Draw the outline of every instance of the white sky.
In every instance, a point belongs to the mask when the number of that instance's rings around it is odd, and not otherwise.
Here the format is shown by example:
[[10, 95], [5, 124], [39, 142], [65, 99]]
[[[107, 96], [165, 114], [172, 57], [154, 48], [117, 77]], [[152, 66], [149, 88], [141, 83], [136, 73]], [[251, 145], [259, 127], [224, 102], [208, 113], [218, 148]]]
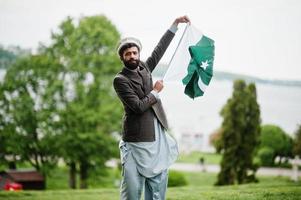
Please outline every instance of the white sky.
[[[119, 0], [0, 0], [0, 44], [6, 45], [19, 45], [24, 48], [36, 49], [38, 42], [49, 43], [51, 31], [55, 31], [60, 22], [68, 15], [78, 19], [81, 15], [86, 16], [98, 14], [104, 14], [114, 23], [123, 36], [134, 36], [139, 38], [143, 44], [142, 59], [149, 55], [152, 49], [165, 31], [172, 23], [175, 18], [186, 13], [190, 18], [192, 23], [206, 35], [215, 40], [216, 50], [214, 69], [257, 76], [270, 79], [301, 79], [301, 1], [297, 0], [186, 0], [129, 0], [123, 1]], [[168, 62], [175, 47], [177, 39], [176, 37], [174, 42], [163, 58], [162, 62]], [[180, 26], [177, 35], [179, 37], [184, 26]]]

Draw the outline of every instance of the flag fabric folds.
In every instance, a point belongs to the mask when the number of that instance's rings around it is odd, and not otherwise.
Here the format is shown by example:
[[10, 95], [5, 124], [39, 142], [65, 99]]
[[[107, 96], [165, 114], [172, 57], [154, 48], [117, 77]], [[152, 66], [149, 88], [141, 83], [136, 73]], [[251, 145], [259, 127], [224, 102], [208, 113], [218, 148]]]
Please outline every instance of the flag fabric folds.
[[170, 81], [182, 82], [186, 88], [184, 90], [185, 94], [192, 98], [198, 97], [203, 95], [207, 86], [208, 86], [213, 75], [214, 49], [214, 41], [204, 35], [192, 25], [187, 25], [184, 32], [182, 37], [174, 54], [171, 60], [167, 71], [163, 79], [165, 81]]
[[204, 35], [199, 42], [195, 45], [189, 47], [189, 50], [191, 58], [187, 71], [189, 73], [184, 77], [182, 81], [185, 86], [186, 84], [185, 90], [185, 94], [192, 98], [198, 97], [203, 95], [206, 89], [207, 85], [209, 85], [211, 79], [213, 75], [213, 70], [214, 48], [214, 41]]

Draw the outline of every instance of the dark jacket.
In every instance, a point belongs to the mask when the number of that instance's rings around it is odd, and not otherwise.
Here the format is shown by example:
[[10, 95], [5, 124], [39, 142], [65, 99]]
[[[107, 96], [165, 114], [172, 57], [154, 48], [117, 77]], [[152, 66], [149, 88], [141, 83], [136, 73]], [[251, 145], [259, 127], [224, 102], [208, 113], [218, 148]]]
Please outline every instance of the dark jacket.
[[150, 142], [155, 140], [154, 117], [157, 117], [161, 125], [166, 129], [168, 128], [167, 119], [160, 100], [157, 100], [151, 92], [153, 89], [153, 84], [151, 72], [152, 72], [165, 52], [175, 34], [168, 30], [162, 37], [149, 58], [144, 62], [139, 62], [139, 71], [131, 71], [124, 67], [115, 77], [113, 82], [114, 88], [124, 107], [125, 113], [123, 119], [123, 127], [122, 136], [124, 141], [129, 142]]

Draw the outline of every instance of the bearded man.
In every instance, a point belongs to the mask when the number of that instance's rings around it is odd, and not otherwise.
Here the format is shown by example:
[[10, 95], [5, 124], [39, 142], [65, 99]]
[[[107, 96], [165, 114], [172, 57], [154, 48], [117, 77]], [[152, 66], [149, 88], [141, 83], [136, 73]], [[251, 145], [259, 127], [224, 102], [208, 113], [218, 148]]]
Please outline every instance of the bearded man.
[[124, 107], [122, 139], [119, 144], [122, 167], [122, 179], [120, 191], [122, 200], [140, 200], [143, 189], [145, 200], [150, 200], [157, 199], [164, 200], [168, 181], [168, 167], [177, 159], [178, 153], [177, 142], [165, 131], [169, 128], [166, 117], [159, 95], [163, 88], [163, 81], [159, 80], [153, 85], [152, 77], [151, 73], [155, 68], [175, 35], [179, 23], [190, 23], [188, 16], [182, 16], [175, 19], [171, 27], [165, 33], [162, 37], [149, 58], [144, 63], [140, 59], [140, 53], [142, 49], [142, 45], [138, 39], [131, 37], [125, 38], [120, 41], [118, 45], [117, 50], [119, 56], [124, 65], [121, 71], [115, 77], [113, 82], [114, 88]]

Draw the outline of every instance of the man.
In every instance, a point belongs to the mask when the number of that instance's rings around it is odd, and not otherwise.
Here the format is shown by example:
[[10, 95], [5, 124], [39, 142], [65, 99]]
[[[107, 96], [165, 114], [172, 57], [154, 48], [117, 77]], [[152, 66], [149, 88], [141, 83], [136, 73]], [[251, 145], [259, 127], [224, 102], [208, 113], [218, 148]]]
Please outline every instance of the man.
[[164, 200], [165, 196], [168, 178], [168, 168], [176, 159], [178, 155], [177, 145], [174, 139], [164, 132], [168, 129], [167, 120], [158, 94], [163, 88], [163, 82], [160, 80], [153, 85], [151, 73], [157, 65], [173, 38], [177, 29], [178, 23], [191, 23], [187, 16], [177, 17], [169, 29], [162, 37], [149, 58], [144, 62], [140, 61], [140, 53], [142, 46], [139, 40], [131, 37], [122, 39], [118, 44], [117, 51], [124, 66], [121, 72], [118, 73], [114, 79], [114, 88], [124, 107], [125, 113], [123, 120], [123, 126], [122, 139], [119, 145], [121, 156], [122, 169], [121, 200], [139, 200], [144, 187], [144, 192], [145, 200], [154, 199]]

